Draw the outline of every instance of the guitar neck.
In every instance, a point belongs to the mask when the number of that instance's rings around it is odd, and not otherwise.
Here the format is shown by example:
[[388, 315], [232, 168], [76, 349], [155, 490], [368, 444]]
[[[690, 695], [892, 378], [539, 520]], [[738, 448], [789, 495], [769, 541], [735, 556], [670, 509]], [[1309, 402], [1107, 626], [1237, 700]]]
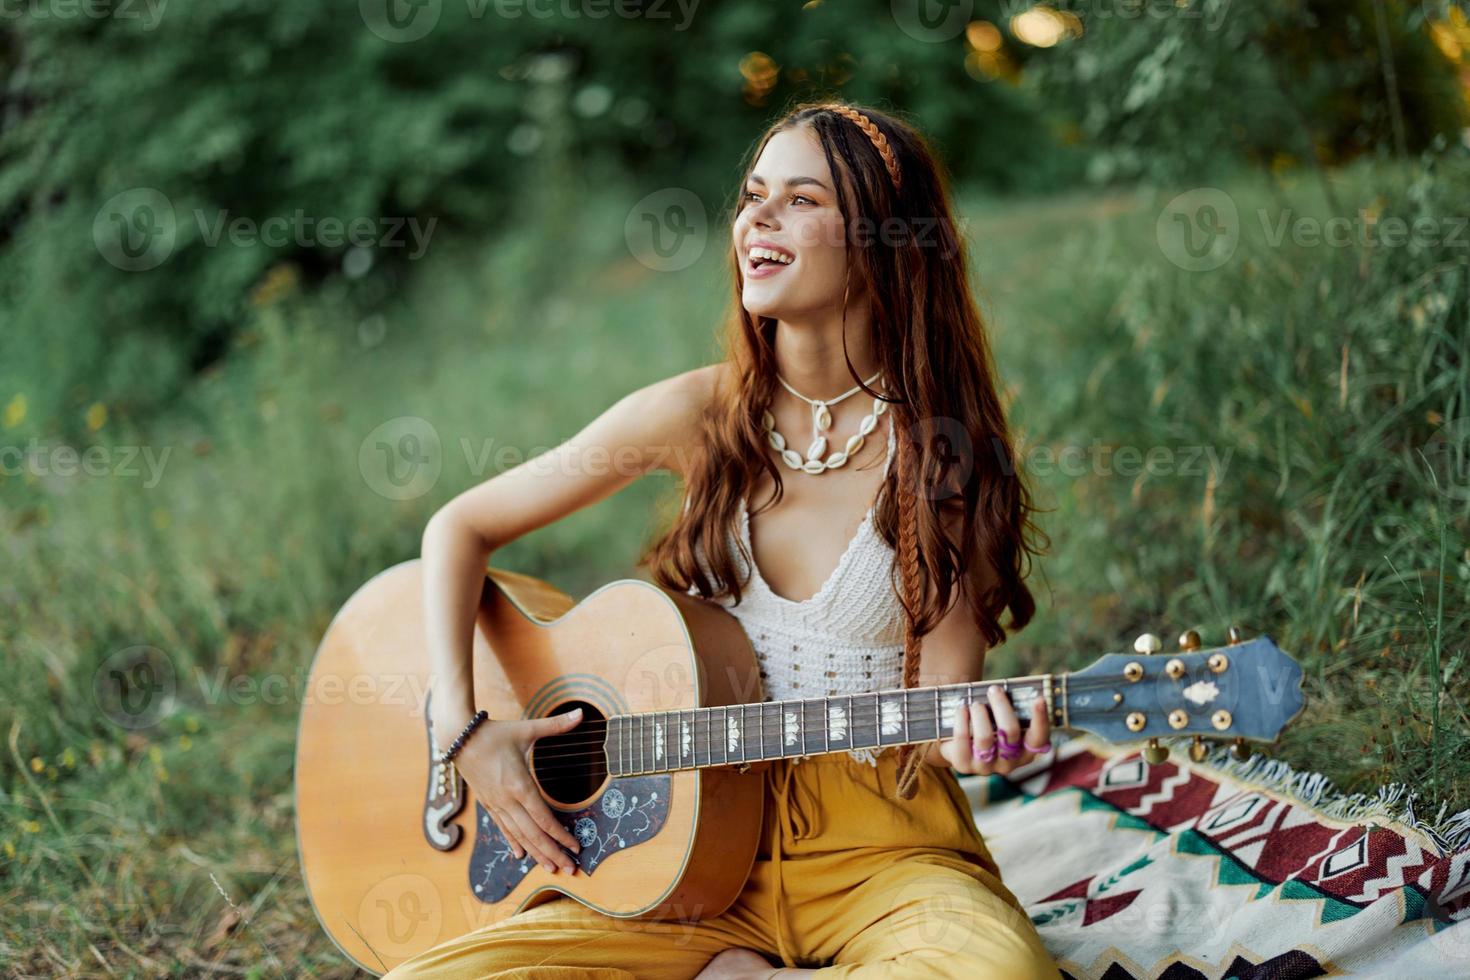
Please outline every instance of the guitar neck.
[[[1051, 711], [1053, 724], [1061, 721], [1053, 705], [1053, 674], [813, 698], [609, 716], [605, 749], [611, 774], [618, 776], [648, 774], [816, 755], [866, 748], [876, 749], [930, 741], [953, 734], [956, 714], [970, 700], [988, 701], [986, 689], [995, 685], [1007, 691], [1023, 725], [1039, 710]], [[1065, 674], [1060, 678], [1065, 696]]]

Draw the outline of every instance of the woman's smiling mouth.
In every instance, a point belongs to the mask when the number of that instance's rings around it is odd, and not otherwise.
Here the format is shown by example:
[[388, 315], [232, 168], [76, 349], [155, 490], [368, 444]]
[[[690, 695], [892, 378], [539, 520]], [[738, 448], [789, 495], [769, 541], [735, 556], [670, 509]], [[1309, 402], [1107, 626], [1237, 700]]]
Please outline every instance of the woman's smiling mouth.
[[754, 244], [747, 250], [746, 275], [750, 278], [766, 278], [778, 272], [795, 261], [795, 254], [764, 242]]

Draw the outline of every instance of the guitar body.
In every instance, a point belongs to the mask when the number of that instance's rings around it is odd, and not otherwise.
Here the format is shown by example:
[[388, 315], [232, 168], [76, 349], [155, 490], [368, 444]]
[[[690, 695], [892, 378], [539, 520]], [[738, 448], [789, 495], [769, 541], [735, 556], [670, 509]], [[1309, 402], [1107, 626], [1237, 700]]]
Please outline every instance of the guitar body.
[[425, 949], [565, 894], [611, 917], [692, 921], [724, 912], [744, 887], [756, 855], [762, 824], [764, 762], [745, 772], [728, 765], [630, 776], [611, 776], [600, 749], [609, 716], [679, 710], [763, 700], [754, 652], [739, 622], [717, 604], [630, 578], [612, 582], [578, 603], [534, 577], [491, 568], [485, 580], [472, 652], [476, 704], [494, 719], [539, 718], [582, 706], [584, 718], [571, 731], [536, 741], [527, 759], [542, 796], [582, 845], [574, 875], [550, 874], [531, 858], [517, 859], [453, 768], [446, 789], [435, 788], [426, 710], [433, 684], [425, 643], [422, 570], [417, 559], [390, 568], [359, 588], [329, 626], [311, 666], [298, 736], [295, 774], [298, 842], [305, 884], [321, 924], [344, 953], [364, 969], [380, 974]]

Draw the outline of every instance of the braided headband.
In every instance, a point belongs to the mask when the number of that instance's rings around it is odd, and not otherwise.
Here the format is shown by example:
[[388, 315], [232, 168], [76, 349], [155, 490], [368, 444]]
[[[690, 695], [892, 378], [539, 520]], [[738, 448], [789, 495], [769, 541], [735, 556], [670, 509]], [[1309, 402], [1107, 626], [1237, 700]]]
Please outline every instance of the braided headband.
[[849, 106], [838, 104], [826, 106], [830, 111], [852, 121], [866, 135], [882, 158], [896, 190], [900, 185], [900, 173], [896, 157], [886, 137], [870, 118]]

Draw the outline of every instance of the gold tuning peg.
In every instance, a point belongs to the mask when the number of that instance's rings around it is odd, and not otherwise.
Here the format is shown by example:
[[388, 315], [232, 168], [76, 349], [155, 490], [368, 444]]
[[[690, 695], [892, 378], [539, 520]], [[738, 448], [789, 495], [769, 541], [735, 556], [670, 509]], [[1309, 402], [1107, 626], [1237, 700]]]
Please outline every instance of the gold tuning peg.
[[1195, 763], [1202, 763], [1208, 754], [1209, 749], [1200, 735], [1194, 734], [1188, 753], [1190, 758]]
[[1198, 650], [1201, 646], [1201, 638], [1198, 632], [1192, 629], [1183, 632], [1179, 638], [1179, 646], [1182, 651], [1193, 651]]
[[1229, 629], [1228, 633], [1230, 645], [1236, 645], [1244, 642], [1244, 634], [1240, 627], [1236, 625], [1232, 625]]
[[1142, 753], [1146, 762], [1151, 765], [1161, 764], [1167, 760], [1169, 755], [1168, 747], [1159, 743], [1158, 738], [1149, 738]]
[[1134, 646], [1135, 652], [1145, 655], [1151, 655], [1159, 652], [1162, 648], [1162, 642], [1157, 635], [1150, 633], [1142, 633], [1135, 639]]
[[1245, 761], [1249, 759], [1253, 753], [1252, 747], [1245, 741], [1243, 737], [1236, 737], [1233, 741], [1231, 749], [1232, 757], [1238, 761]]

